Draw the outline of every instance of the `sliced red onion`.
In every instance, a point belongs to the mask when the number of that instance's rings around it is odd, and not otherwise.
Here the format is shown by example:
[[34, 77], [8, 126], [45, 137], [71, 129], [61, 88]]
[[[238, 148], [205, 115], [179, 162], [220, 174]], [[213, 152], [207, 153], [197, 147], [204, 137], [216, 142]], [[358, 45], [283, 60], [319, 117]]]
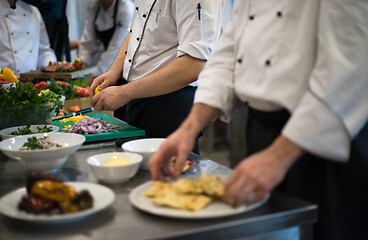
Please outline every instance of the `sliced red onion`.
[[111, 131], [117, 131], [112, 129], [119, 127], [116, 125], [110, 124], [106, 124], [103, 119], [84, 118], [80, 120], [75, 122], [74, 126], [72, 128], [65, 130], [68, 132], [82, 134], [94, 134], [106, 132]]

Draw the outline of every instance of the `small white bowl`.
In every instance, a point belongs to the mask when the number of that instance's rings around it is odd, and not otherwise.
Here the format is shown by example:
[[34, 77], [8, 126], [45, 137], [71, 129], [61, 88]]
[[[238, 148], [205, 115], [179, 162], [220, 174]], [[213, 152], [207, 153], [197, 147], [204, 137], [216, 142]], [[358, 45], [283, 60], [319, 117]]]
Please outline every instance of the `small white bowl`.
[[[0, 150], [6, 155], [11, 158], [24, 162], [26, 168], [33, 170], [38, 170], [44, 172], [55, 170], [62, 166], [70, 155], [78, 150], [82, 145], [85, 141], [85, 137], [82, 135], [70, 133], [42, 133], [38, 134], [34, 134], [21, 136], [10, 138], [0, 142]], [[57, 143], [63, 146], [62, 147], [52, 148], [54, 149], [32, 150], [19, 150], [27, 140], [27, 139], [31, 137], [35, 137], [39, 138], [47, 136], [52, 139]]]
[[[25, 128], [27, 126], [23, 125], [25, 126], [20, 126], [12, 127], [0, 130], [0, 135], [3, 140], [10, 138], [16, 137], [19, 136], [26, 136], [24, 135], [13, 135], [9, 134], [11, 133], [18, 130], [19, 129]], [[52, 125], [41, 124], [39, 125], [32, 125], [31, 124], [30, 129], [32, 132], [36, 132], [37, 131], [37, 127], [42, 128], [46, 126], [52, 128], [52, 132], [51, 130], [50, 133], [53, 132], [58, 132], [59, 128], [59, 127]]]
[[149, 138], [145, 139], [142, 139], [129, 141], [123, 144], [122, 145], [122, 149], [126, 152], [131, 152], [141, 154], [143, 157], [143, 161], [141, 165], [142, 169], [148, 169], [148, 162], [152, 155], [158, 150], [160, 146], [166, 139], [167, 138]]
[[[135, 176], [143, 159], [142, 155], [134, 153], [124, 152], [110, 152], [108, 153], [104, 153], [91, 156], [86, 160], [92, 172], [96, 178], [107, 183], [119, 183], [124, 182]], [[128, 164], [111, 166], [104, 166], [104, 163], [108, 161], [111, 158], [121, 158], [130, 162]]]

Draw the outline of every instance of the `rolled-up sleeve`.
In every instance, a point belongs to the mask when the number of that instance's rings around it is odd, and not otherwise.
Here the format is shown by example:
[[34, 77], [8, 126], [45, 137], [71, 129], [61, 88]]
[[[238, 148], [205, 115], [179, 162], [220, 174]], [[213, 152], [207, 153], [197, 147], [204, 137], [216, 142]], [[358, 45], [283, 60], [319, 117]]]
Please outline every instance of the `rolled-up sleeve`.
[[229, 122], [233, 114], [239, 105], [240, 102], [236, 96], [233, 87], [234, 65], [235, 54], [234, 35], [235, 28], [233, 26], [231, 22], [226, 28], [212, 54], [204, 69], [199, 76], [198, 81], [198, 88], [195, 95], [194, 103], [203, 103], [215, 108], [222, 110], [221, 119], [224, 121]]
[[218, 40], [221, 32], [221, 15], [222, 13], [221, 0], [203, 0], [199, 1], [173, 1], [174, 16], [177, 26], [179, 44], [177, 57], [187, 54], [198, 59], [207, 60]]
[[346, 161], [350, 154], [350, 141], [357, 135], [368, 119], [368, 23], [368, 2], [359, 0], [351, 1], [347, 4], [342, 0], [330, 0], [321, 2], [318, 41], [317, 61], [310, 78], [309, 90], [302, 99], [283, 131], [284, 135], [308, 151], [325, 158], [341, 161]]

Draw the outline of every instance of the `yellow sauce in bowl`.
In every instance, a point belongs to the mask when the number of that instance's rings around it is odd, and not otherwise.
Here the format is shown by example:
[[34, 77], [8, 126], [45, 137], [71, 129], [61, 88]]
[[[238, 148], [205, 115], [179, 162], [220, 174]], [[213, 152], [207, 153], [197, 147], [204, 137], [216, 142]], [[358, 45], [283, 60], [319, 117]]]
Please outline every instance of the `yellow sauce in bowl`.
[[107, 159], [107, 160], [102, 163], [102, 166], [118, 166], [127, 165], [131, 163], [130, 161], [117, 156], [111, 156], [111, 157]]

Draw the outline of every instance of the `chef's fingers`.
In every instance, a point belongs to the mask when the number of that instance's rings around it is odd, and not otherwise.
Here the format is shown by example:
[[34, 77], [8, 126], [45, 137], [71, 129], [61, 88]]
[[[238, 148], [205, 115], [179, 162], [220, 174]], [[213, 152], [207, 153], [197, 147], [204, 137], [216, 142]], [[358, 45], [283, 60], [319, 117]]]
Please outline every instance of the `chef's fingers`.
[[172, 178], [176, 178], [175, 177], [174, 173], [170, 167], [170, 160], [171, 162], [170, 158], [169, 160], [164, 161], [161, 168], [163, 173], [166, 175], [164, 176], [168, 176]]
[[250, 187], [246, 181], [243, 181], [240, 171], [233, 171], [233, 172], [229, 177], [225, 184], [225, 193], [224, 200], [230, 204], [236, 206], [241, 200], [238, 199], [240, 198], [239, 194], [244, 188], [244, 193], [246, 189]]
[[241, 189], [239, 189], [235, 196], [234, 201], [234, 205], [237, 206], [245, 204], [251, 204], [254, 200], [254, 192], [255, 190], [253, 185], [245, 183]]
[[149, 161], [148, 165], [153, 179], [155, 180], [159, 180], [161, 177], [162, 172], [161, 172], [166, 160], [170, 158], [170, 154], [167, 151], [164, 145], [165, 144], [162, 144], [156, 153], [155, 152]]
[[98, 94], [94, 96], [90, 99], [90, 103], [91, 105], [94, 109], [99, 111], [104, 110], [103, 105], [103, 101], [101, 99], [102, 94]]
[[186, 150], [182, 150], [177, 152], [177, 155], [175, 159], [174, 170], [174, 177], [176, 178], [181, 175], [187, 158], [189, 152], [185, 151]]
[[261, 201], [262, 200], [263, 200], [267, 193], [266, 191], [260, 189], [256, 191], [254, 191], [254, 196], [253, 203], [256, 203]]
[[98, 85], [102, 85], [101, 84], [104, 80], [104, 74], [103, 74], [99, 76], [94, 79], [91, 84], [89, 94], [91, 99], [95, 94], [95, 89]]

